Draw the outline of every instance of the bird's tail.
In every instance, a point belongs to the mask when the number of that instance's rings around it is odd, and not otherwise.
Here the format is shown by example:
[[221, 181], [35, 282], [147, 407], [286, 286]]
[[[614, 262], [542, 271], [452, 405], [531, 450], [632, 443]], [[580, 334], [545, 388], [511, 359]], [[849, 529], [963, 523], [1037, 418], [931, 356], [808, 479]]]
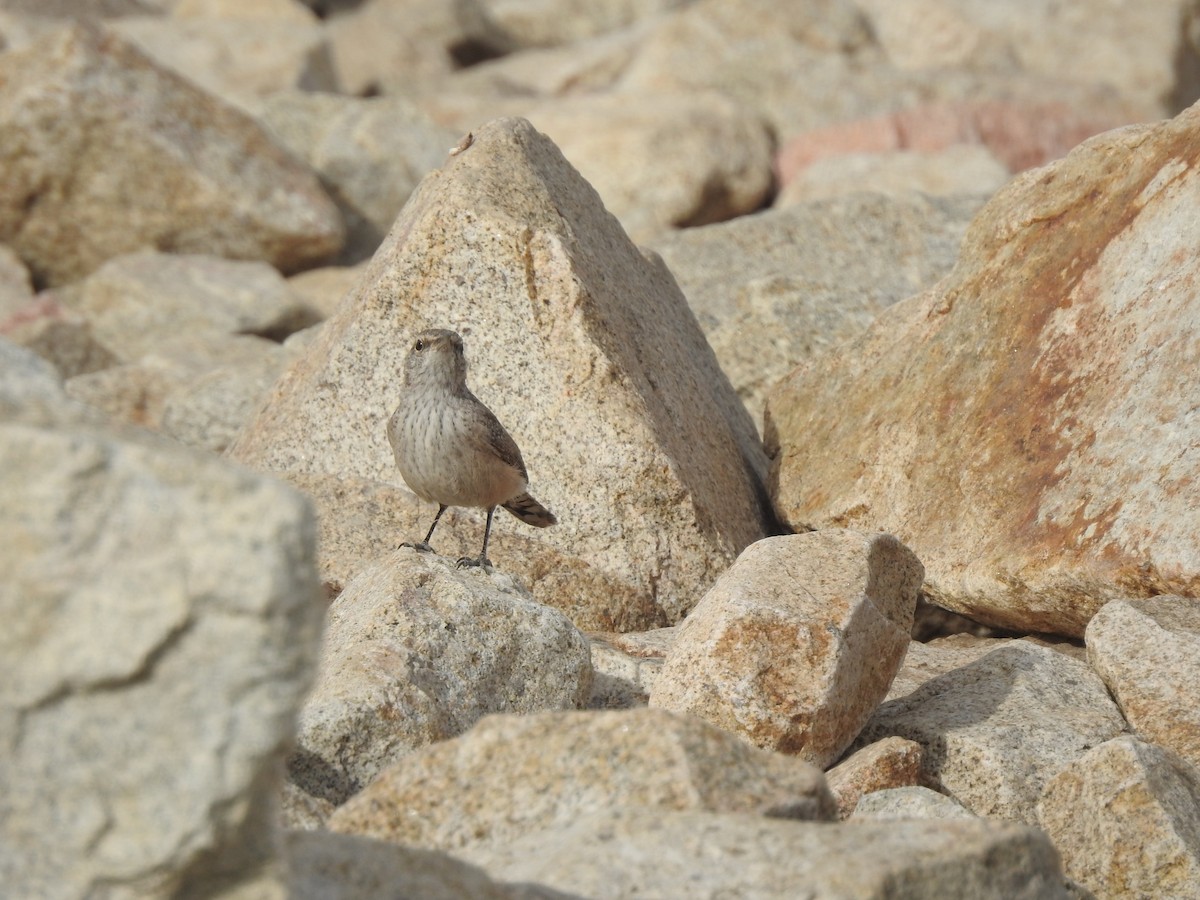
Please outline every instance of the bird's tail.
[[557, 524], [556, 516], [527, 493], [523, 493], [501, 505], [509, 512], [524, 522], [535, 527], [546, 527]]

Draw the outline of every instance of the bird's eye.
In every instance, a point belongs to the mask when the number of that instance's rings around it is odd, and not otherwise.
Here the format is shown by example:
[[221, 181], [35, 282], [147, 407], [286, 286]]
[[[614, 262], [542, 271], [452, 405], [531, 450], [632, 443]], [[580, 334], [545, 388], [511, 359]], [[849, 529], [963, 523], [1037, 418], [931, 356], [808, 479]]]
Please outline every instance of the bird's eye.
[[425, 345], [423, 340], [417, 339], [414, 345], [414, 350], [418, 352], [422, 351]]

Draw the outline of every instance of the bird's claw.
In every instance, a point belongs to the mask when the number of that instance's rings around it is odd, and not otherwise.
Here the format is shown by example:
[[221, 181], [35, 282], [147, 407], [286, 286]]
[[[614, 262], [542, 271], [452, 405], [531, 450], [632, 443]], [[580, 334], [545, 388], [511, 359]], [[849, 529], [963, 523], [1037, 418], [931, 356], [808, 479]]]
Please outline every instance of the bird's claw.
[[397, 549], [406, 547], [411, 548], [419, 552], [435, 552], [429, 543], [423, 541], [421, 542], [403, 542], [399, 544]]
[[465, 557], [458, 558], [457, 567], [478, 567], [488, 571], [492, 570], [492, 565], [489, 559], [482, 556], [477, 558]]

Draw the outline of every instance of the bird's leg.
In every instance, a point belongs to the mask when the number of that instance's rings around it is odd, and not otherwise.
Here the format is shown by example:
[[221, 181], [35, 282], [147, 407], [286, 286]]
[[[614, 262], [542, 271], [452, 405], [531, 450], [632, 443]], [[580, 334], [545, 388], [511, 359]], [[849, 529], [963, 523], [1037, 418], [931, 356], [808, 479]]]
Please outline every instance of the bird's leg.
[[408, 547], [423, 552], [434, 552], [429, 542], [441, 516], [448, 506], [439, 503], [439, 508], [436, 514], [429, 530], [423, 541], [418, 543], [408, 542], [402, 542], [398, 547]]
[[486, 570], [492, 568], [491, 562], [487, 557], [487, 548], [495, 505], [488, 508], [483, 544], [480, 556], [476, 559], [467, 557], [463, 557], [458, 560], [457, 566], [480, 567]]

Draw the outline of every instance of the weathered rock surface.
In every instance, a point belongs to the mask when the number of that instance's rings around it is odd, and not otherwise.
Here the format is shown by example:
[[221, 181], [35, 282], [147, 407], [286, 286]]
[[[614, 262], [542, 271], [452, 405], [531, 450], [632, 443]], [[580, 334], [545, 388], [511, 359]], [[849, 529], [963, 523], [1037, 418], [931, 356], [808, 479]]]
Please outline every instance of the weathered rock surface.
[[342, 212], [348, 237], [340, 259], [353, 263], [372, 256], [420, 180], [445, 159], [448, 149], [456, 144], [460, 136], [434, 122], [410, 102], [400, 97], [357, 98], [295, 91], [277, 93], [264, 100], [259, 117], [281, 144], [311, 165]]
[[1122, 734], [1126, 724], [1098, 677], [1087, 665], [1064, 654], [1016, 640], [974, 662], [930, 680], [912, 693], [880, 706], [862, 732], [858, 742], [865, 745], [889, 735], [899, 735], [922, 745], [923, 782], [945, 791], [977, 815], [1036, 824], [1035, 806], [1045, 782], [1097, 744]]
[[6, 320], [33, 299], [33, 290], [29, 272], [14, 250], [5, 244], [0, 244], [0, 321]]
[[858, 0], [871, 23], [872, 29], [890, 59], [902, 70], [939, 70], [955, 66], [982, 71], [1024, 70], [1067, 81], [1107, 85], [1140, 99], [1146, 105], [1177, 112], [1181, 93], [1186, 106], [1200, 94], [1200, 74], [1194, 40], [1197, 5], [1189, 0], [1170, 0], [1147, 8], [1115, 7], [1098, 16], [1095, 7], [1085, 0], [1046, 4], [1039, 0], [999, 5], [980, 0]]
[[416, 900], [570, 900], [564, 894], [535, 885], [506, 885], [495, 882], [478, 868], [444, 853], [401, 846], [355, 835], [293, 831], [285, 835], [284, 849], [288, 864], [288, 900]]
[[343, 298], [353, 289], [362, 276], [366, 263], [360, 263], [353, 266], [331, 266], [308, 270], [294, 275], [287, 279], [289, 288], [304, 302], [306, 308], [313, 313], [314, 318], [322, 321], [332, 316]]
[[780, 192], [773, 203], [778, 208], [862, 191], [898, 196], [914, 191], [933, 196], [990, 196], [1010, 179], [1009, 170], [984, 147], [970, 144], [958, 144], [936, 152], [895, 151], [886, 153], [851, 153], [823, 158], [800, 171]]
[[889, 689], [886, 699], [890, 700], [907, 695], [934, 678], [975, 662], [1000, 648], [1016, 644], [1021, 647], [1029, 645], [1046, 647], [1081, 661], [1086, 661], [1086, 651], [1081, 647], [1065, 642], [1054, 642], [1032, 637], [1018, 639], [978, 637], [970, 634], [953, 634], [924, 643], [917, 641], [911, 642], [901, 667]]
[[325, 29], [314, 19], [308, 22], [239, 17], [178, 16], [174, 17], [128, 17], [110, 22], [110, 27], [166, 69], [172, 70], [231, 105], [254, 112], [268, 94], [289, 89], [329, 92], [339, 90]]
[[445, 560], [405, 548], [358, 576], [329, 608], [319, 677], [301, 711], [295, 752], [289, 763], [290, 779], [312, 795], [340, 804], [391, 764], [416, 748], [462, 734], [488, 713], [573, 709], [584, 707], [590, 695], [592, 672], [587, 639], [558, 611], [535, 602], [506, 575], [461, 571]]
[[1200, 774], [1176, 755], [1127, 735], [1098, 745], [1063, 770], [1048, 783], [1038, 808], [1039, 819], [1061, 853], [1066, 873], [1101, 898], [1157, 897], [1200, 898]]
[[652, 240], [648, 245], [660, 255], [678, 282], [720, 362], [757, 423], [761, 423], [766, 393], [777, 381], [802, 362], [863, 331], [882, 309], [931, 285], [951, 270], [969, 221], [983, 203], [983, 198], [930, 198], [913, 194], [903, 197], [860, 194], [741, 217], [728, 222], [681, 230]]
[[1067, 899], [1058, 856], [1046, 835], [1036, 828], [989, 822], [868, 822], [837, 825], [787, 821], [742, 815], [656, 809], [617, 809], [583, 814], [567, 825], [466, 855], [498, 879], [542, 884], [577, 897], [600, 898], [670, 897], [685, 895], [703, 900], [742, 897], [788, 900], [799, 896], [882, 900], [939, 900], [950, 897], [1008, 900], [1015, 898]]
[[[634, 653], [614, 643], [615, 635], [590, 635], [591, 656], [594, 674], [592, 693], [587, 706], [593, 709], [627, 709], [648, 705], [649, 694], [661, 670], [664, 653], [654, 651]], [[648, 633], [635, 633], [628, 636], [635, 638]], [[660, 629], [657, 631], [670, 631], [674, 629]]]
[[681, 623], [650, 696], [650, 705], [696, 715], [761, 747], [795, 754], [823, 768], [841, 756], [883, 698], [908, 646], [913, 614], [924, 571], [918, 559], [893, 536], [836, 531], [770, 538], [749, 546]]
[[336, 76], [343, 91], [353, 95], [408, 94], [430, 88], [459, 67], [495, 57], [514, 49], [513, 39], [488, 14], [481, 0], [456, 0], [451, 4], [440, 0], [373, 0], [354, 4], [329, 20], [327, 27]]
[[35, 298], [30, 297], [0, 321], [0, 336], [32, 351], [53, 365], [61, 377], [67, 378], [104, 369], [119, 363], [119, 359], [98, 340], [86, 319], [63, 305], [53, 292], [43, 292]]
[[905, 150], [929, 154], [962, 145], [982, 145], [1013, 174], [1060, 158], [1086, 138], [1139, 119], [1137, 105], [1126, 105], [1112, 96], [1092, 97], [1086, 92], [1070, 92], [1069, 99], [1017, 100], [1001, 97], [924, 104], [864, 120], [836, 123], [800, 134], [780, 148], [776, 161], [780, 182], [785, 189], [798, 173], [818, 160], [850, 154], [879, 154]]
[[1111, 598], [1161, 593], [1200, 594], [1200, 505], [1197, 501], [1200, 429], [1186, 373], [1199, 362], [1192, 324], [1200, 314], [1190, 227], [1200, 188], [1194, 164], [1200, 145], [1200, 107], [1165, 123], [1127, 128], [1094, 138], [1052, 166], [1020, 175], [975, 217], [953, 274], [927, 293], [890, 308], [857, 340], [792, 373], [769, 397], [766, 432], [777, 511], [794, 528], [867, 525], [891, 531], [912, 547], [927, 567], [927, 592], [936, 603], [994, 625], [1079, 636], [1092, 615]]
[[57, 284], [82, 277], [111, 257], [150, 246], [168, 251], [264, 260], [284, 271], [298, 270], [334, 256], [343, 240], [341, 217], [310, 171], [276, 147], [255, 122], [152, 62], [119, 37], [88, 26], [77, 26], [50, 34], [23, 49], [0, 54], [0, 166], [6, 172], [0, 196], [0, 237], [19, 253], [39, 283]]
[[[456, 328], [465, 334], [471, 388], [506, 424], [522, 449], [536, 496], [558, 515], [559, 525], [536, 538], [578, 559], [594, 576], [541, 571], [525, 559], [492, 555], [499, 565], [525, 578], [538, 601], [575, 607], [571, 617], [582, 629], [629, 630], [677, 621], [742, 548], [765, 534], [770, 520], [759, 478], [764, 460], [753, 426], [665, 267], [642, 256], [551, 142], [521, 120], [497, 120], [476, 134], [473, 144], [423, 181], [368, 269], [352, 300], [342, 304], [305, 357], [283, 377], [261, 414], [230, 450], [236, 459], [281, 473], [327, 473], [399, 484], [384, 427], [402, 389], [400, 371], [410, 335], [431, 325]], [[494, 531], [500, 535], [514, 526], [501, 518]], [[645, 601], [630, 605], [629, 593]]]
[[881, 790], [863, 795], [853, 811], [852, 818], [856, 820], [883, 820], [887, 821], [913, 819], [976, 819], [977, 817], [954, 799], [925, 787], [916, 785]]
[[673, 227], [702, 225], [750, 213], [764, 206], [772, 186], [772, 140], [762, 119], [719, 92], [608, 93], [558, 99], [535, 107], [526, 115], [535, 127], [549, 136], [599, 195], [634, 240], [642, 241]]
[[481, 0], [491, 19], [510, 36], [515, 45], [524, 48], [574, 44], [586, 38], [604, 34], [685, 6], [694, 0], [643, 0], [634, 4], [624, 0]]
[[[257, 410], [282, 370], [298, 356], [295, 349], [249, 335], [229, 336], [198, 331], [163, 340], [158, 351], [149, 353], [137, 362], [93, 368], [69, 378], [64, 387], [69, 395], [109, 414], [112, 419], [131, 423], [166, 434], [190, 445], [220, 453]], [[54, 363], [61, 369], [64, 363], [59, 356]], [[30, 345], [42, 352], [42, 346]]]
[[827, 780], [837, 802], [840, 819], [845, 819], [853, 813], [864, 795], [918, 785], [921, 775], [921, 744], [894, 736], [888, 737], [860, 749], [826, 772]]
[[1118, 600], [1106, 605], [1091, 621], [1086, 632], [1088, 661], [1105, 682], [1132, 728], [1146, 739], [1171, 750], [1200, 770], [1200, 600], [1164, 596], [1137, 600]]
[[468, 848], [499, 848], [526, 834], [544, 829], [560, 830], [587, 811], [633, 806], [652, 806], [667, 809], [766, 813], [794, 818], [828, 821], [834, 815], [833, 801], [821, 772], [800, 760], [758, 750], [699, 720], [653, 709], [600, 712], [569, 712], [487, 717], [463, 736], [416, 751], [395, 764], [333, 814], [329, 821], [330, 830], [364, 835], [408, 845], [461, 852]]
[[284, 336], [307, 323], [311, 315], [278, 272], [263, 262], [236, 261], [209, 256], [142, 251], [110, 259], [82, 281], [54, 290], [53, 295], [58, 302], [87, 321], [98, 341], [123, 362], [135, 362], [148, 355], [163, 353], [164, 346], [214, 335]]
[[310, 507], [297, 492], [275, 481], [141, 433], [110, 432], [96, 412], [66, 397], [45, 362], [0, 340], [0, 518], [2, 522], [0, 610], [6, 624], [0, 642], [0, 881], [13, 897], [177, 896], [184, 886], [204, 897], [251, 880], [264, 891], [269, 882], [258, 877], [273, 854], [270, 837], [275, 776], [315, 665], [321, 617], [314, 562], [315, 527]]

